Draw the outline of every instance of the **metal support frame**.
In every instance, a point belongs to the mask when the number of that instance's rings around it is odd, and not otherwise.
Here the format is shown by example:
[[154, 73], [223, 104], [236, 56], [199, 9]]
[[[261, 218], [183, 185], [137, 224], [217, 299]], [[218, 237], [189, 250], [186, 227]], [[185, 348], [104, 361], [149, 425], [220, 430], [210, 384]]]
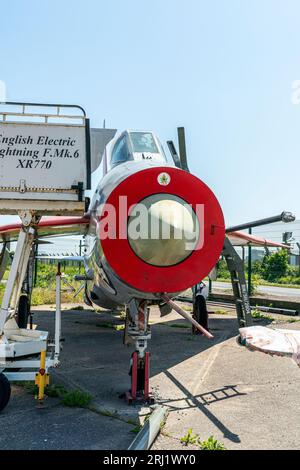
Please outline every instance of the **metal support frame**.
[[16, 327], [17, 325], [13, 317], [15, 315], [22, 286], [26, 275], [29, 258], [33, 243], [35, 230], [33, 225], [38, 222], [36, 216], [32, 213], [24, 211], [26, 212], [19, 212], [19, 215], [22, 221], [22, 227], [20, 231], [14, 256], [2, 302], [0, 314], [0, 339], [4, 332], [4, 327], [8, 320], [12, 320], [7, 327]]
[[50, 384], [49, 383], [49, 376], [46, 371], [46, 351], [42, 351], [40, 357], [40, 366], [38, 374], [37, 372], [35, 378], [35, 383], [38, 387], [38, 399], [41, 403], [44, 397], [45, 389], [45, 387]]
[[58, 267], [56, 277], [56, 308], [55, 329], [55, 348], [54, 355], [55, 363], [59, 364], [59, 358], [61, 346], [61, 276], [60, 263], [58, 263]]
[[[56, 277], [56, 300], [55, 333], [54, 343], [48, 343], [48, 332], [35, 330], [30, 330], [19, 328], [15, 319], [20, 294], [25, 282], [29, 295], [31, 291], [33, 274], [29, 265], [30, 256], [32, 255], [35, 232], [35, 226], [40, 218], [33, 212], [19, 212], [23, 225], [20, 231], [15, 252], [0, 311], [0, 369], [10, 382], [17, 381], [34, 381], [39, 389], [38, 398], [41, 403], [45, 388], [49, 383], [48, 371], [50, 367], [57, 367], [59, 362], [61, 331], [61, 274], [59, 265]], [[31, 265], [35, 263], [33, 257]], [[35, 356], [40, 355], [40, 360]], [[20, 371], [14, 371], [17, 367]]]
[[151, 335], [148, 323], [149, 315], [149, 309], [146, 301], [138, 301], [134, 298], [126, 307], [126, 322], [124, 336], [124, 344], [134, 344], [136, 350], [132, 353], [130, 364], [131, 386], [130, 390], [125, 393], [127, 403], [132, 404], [137, 402], [142, 403], [153, 403], [154, 400], [150, 393], [149, 385], [150, 363], [150, 353], [146, 352], [148, 340], [151, 338]]
[[227, 263], [228, 269], [230, 273], [237, 314], [238, 322], [240, 327], [249, 326], [253, 325], [253, 319], [252, 319], [250, 303], [244, 271], [244, 267], [243, 262], [231, 243], [228, 237], [225, 237], [224, 247], [222, 253], [224, 256]]

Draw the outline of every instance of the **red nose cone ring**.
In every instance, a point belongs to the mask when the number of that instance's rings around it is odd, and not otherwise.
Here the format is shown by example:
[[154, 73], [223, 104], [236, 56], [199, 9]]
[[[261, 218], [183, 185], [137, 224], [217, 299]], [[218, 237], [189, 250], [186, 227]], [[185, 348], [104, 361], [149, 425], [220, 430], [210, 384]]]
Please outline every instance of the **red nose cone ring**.
[[[201, 281], [211, 270], [218, 260], [224, 244], [225, 232], [223, 213], [216, 197], [206, 184], [191, 174], [173, 167], [154, 167], [140, 171], [129, 176], [115, 188], [107, 199], [106, 204], [110, 204], [116, 209], [116, 236], [102, 237], [101, 242], [104, 254], [113, 271], [128, 285], [142, 292], [153, 293], [169, 292], [170, 293], [182, 291]], [[200, 235], [195, 249], [182, 261], [170, 266], [159, 266], [148, 263], [135, 254], [127, 238], [119, 237], [120, 233], [127, 234], [128, 213], [120, 208], [120, 196], [127, 196], [127, 207], [132, 208], [138, 203], [151, 195], [158, 194], [175, 195], [190, 205], [197, 214], [199, 223]], [[100, 221], [100, 226], [104, 222], [107, 208], [105, 204]]]

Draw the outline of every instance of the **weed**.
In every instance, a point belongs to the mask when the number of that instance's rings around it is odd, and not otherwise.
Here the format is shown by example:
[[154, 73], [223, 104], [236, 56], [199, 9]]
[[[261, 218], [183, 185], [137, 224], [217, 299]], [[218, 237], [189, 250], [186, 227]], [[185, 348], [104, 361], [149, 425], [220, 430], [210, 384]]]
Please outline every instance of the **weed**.
[[140, 425], [135, 426], [133, 429], [130, 430], [131, 433], [138, 434], [142, 428], [142, 426]]
[[196, 446], [199, 436], [198, 434], [193, 434], [193, 432], [192, 428], [189, 428], [186, 435], [180, 438], [180, 442], [184, 445], [187, 446], [191, 444]]
[[198, 444], [201, 450], [226, 450], [225, 446], [220, 442], [216, 440], [213, 436], [210, 436], [207, 440], [201, 441], [199, 439], [197, 444]]
[[[45, 388], [45, 395], [52, 398], [60, 398], [63, 405], [71, 407], [81, 407], [83, 408], [88, 407], [93, 397], [88, 393], [77, 389], [69, 391], [65, 389], [62, 385], [51, 384]], [[38, 388], [33, 382], [29, 381], [22, 382], [15, 382], [15, 385], [22, 386], [29, 393], [36, 396], [38, 395]]]
[[90, 394], [77, 389], [75, 390], [69, 391], [64, 393], [62, 397], [62, 402], [65, 406], [72, 407], [79, 407], [83, 408], [87, 407], [90, 403], [92, 398]]
[[62, 386], [53, 384], [48, 386], [45, 389], [45, 394], [49, 397], [55, 398], [56, 397], [60, 397], [65, 396], [63, 395], [67, 393], [67, 390]]
[[[52, 384], [46, 387], [45, 388], [45, 395], [49, 397], [61, 397], [67, 392], [65, 388], [63, 386], [59, 385]], [[26, 381], [22, 382], [14, 382], [15, 385], [21, 386], [30, 394], [37, 396], [38, 394], [38, 389], [37, 384], [36, 386], [34, 382], [29, 381]]]
[[191, 444], [193, 445], [197, 445], [198, 446], [200, 450], [226, 450], [225, 446], [220, 442], [216, 440], [213, 436], [211, 436], [206, 440], [201, 441], [199, 435], [200, 434], [194, 434], [192, 428], [189, 428], [187, 434], [184, 436], [180, 438], [181, 443], [187, 446]]
[[129, 418], [124, 421], [128, 424], [133, 424], [131, 425], [136, 426], [140, 424], [136, 421], [138, 420], [136, 420]]
[[27, 381], [29, 382], [19, 383], [16, 384], [23, 386], [28, 393], [35, 396], [38, 394], [38, 389], [37, 384], [36, 386], [34, 382]]
[[251, 312], [252, 318], [259, 319], [265, 319], [271, 321], [273, 321], [273, 318], [271, 316], [267, 315], [266, 315], [262, 313], [258, 310], [257, 309], [253, 309]]
[[121, 324], [123, 325], [114, 325], [114, 329], [117, 331], [121, 331], [125, 329], [125, 325]]
[[99, 414], [103, 416], [109, 417], [113, 418], [116, 417], [116, 414], [111, 411], [104, 409], [99, 410], [99, 409], [92, 406], [89, 406], [89, 410]]
[[125, 311], [121, 311], [119, 316], [121, 320], [125, 320], [126, 319], [126, 315]]

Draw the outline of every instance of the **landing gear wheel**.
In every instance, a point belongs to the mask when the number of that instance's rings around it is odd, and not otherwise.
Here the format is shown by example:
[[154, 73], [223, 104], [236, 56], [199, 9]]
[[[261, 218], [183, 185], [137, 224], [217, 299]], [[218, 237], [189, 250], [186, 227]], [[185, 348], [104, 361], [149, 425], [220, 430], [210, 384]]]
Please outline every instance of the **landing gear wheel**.
[[28, 320], [30, 313], [30, 305], [28, 297], [26, 294], [22, 294], [20, 297], [19, 301], [17, 319], [18, 326], [25, 329], [27, 328]]
[[[208, 331], [208, 313], [206, 305], [206, 301], [204, 297], [201, 295], [197, 295], [194, 302], [193, 318], [204, 328]], [[202, 334], [197, 329], [193, 326], [193, 334]]]
[[3, 373], [0, 373], [0, 412], [6, 407], [9, 401], [11, 393], [11, 389], [9, 381]]

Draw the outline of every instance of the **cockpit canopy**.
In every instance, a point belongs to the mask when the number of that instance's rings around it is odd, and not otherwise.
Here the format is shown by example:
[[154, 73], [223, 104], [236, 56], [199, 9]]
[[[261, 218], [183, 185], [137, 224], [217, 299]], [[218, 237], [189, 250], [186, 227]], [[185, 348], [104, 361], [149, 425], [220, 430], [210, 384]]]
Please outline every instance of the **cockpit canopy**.
[[137, 161], [150, 160], [160, 162], [166, 164], [166, 158], [162, 147], [159, 141], [153, 132], [145, 131], [125, 131], [117, 138], [114, 141], [110, 148], [108, 159], [109, 167], [111, 168], [122, 163], [129, 161]]

